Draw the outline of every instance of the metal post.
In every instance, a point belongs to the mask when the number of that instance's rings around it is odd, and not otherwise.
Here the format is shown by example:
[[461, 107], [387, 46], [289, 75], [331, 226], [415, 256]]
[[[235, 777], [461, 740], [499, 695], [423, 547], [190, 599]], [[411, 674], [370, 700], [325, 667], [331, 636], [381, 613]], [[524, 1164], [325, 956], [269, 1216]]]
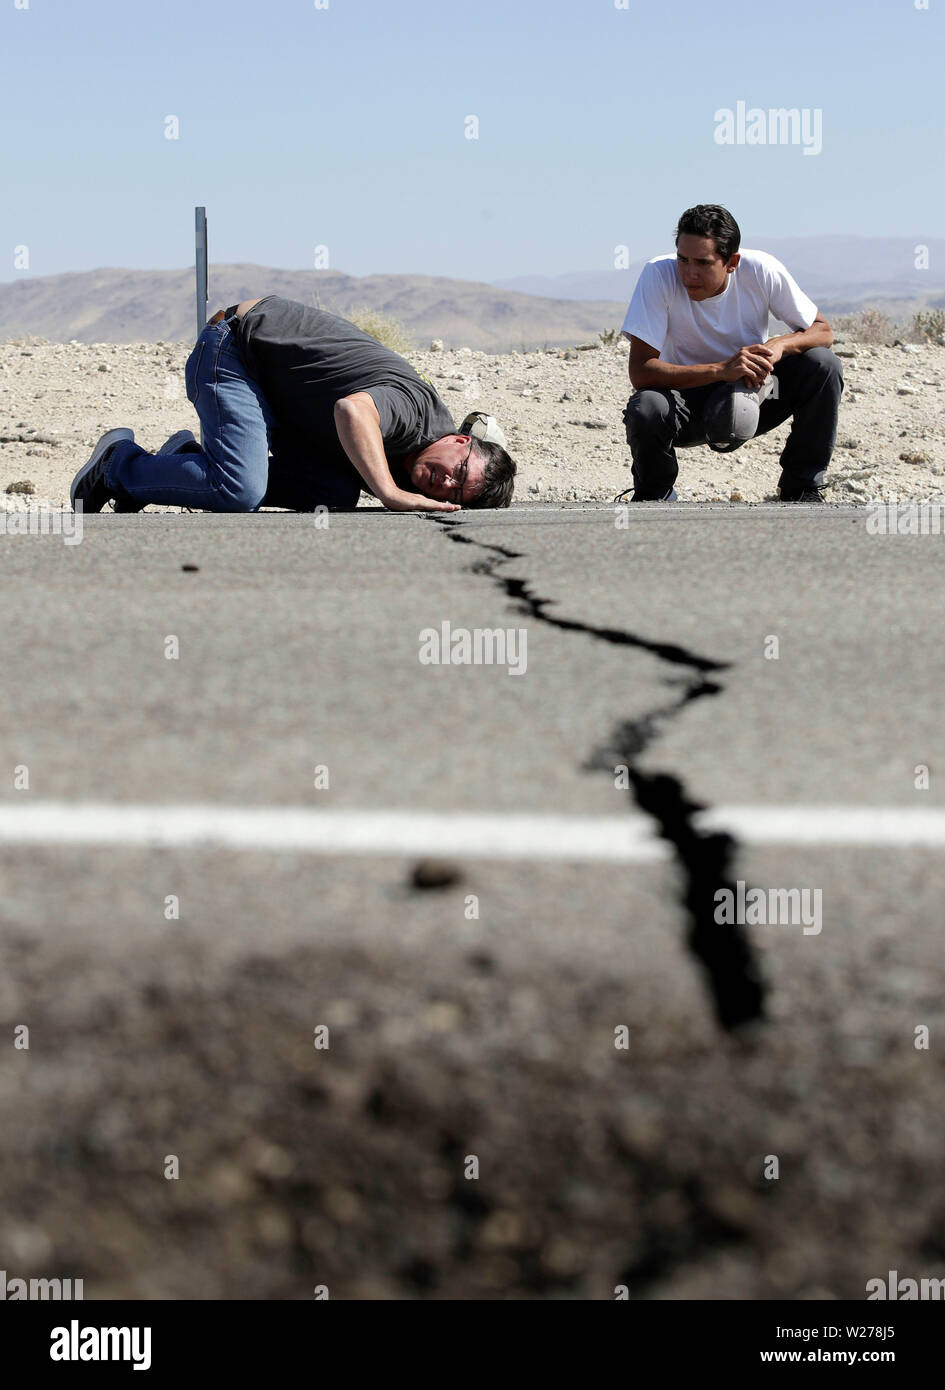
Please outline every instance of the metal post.
[[[197, 334], [198, 339], [206, 325], [208, 297], [208, 249], [206, 208], [198, 205], [195, 209], [195, 255]], [[204, 444], [204, 434], [202, 424], [200, 430], [200, 444]]]
[[198, 338], [206, 325], [207, 317], [208, 289], [207, 224], [205, 207], [199, 206], [195, 208], [195, 261], [196, 283], [197, 331]]

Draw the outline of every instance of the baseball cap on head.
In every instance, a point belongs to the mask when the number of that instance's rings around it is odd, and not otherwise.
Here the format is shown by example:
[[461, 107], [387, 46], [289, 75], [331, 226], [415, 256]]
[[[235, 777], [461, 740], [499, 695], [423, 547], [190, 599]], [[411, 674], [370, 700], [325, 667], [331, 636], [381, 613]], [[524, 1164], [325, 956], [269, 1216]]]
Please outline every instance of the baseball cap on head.
[[495, 417], [480, 411], [476, 411], [467, 415], [458, 430], [458, 434], [469, 435], [473, 438], [496, 444], [507, 450], [508, 446], [506, 437]]

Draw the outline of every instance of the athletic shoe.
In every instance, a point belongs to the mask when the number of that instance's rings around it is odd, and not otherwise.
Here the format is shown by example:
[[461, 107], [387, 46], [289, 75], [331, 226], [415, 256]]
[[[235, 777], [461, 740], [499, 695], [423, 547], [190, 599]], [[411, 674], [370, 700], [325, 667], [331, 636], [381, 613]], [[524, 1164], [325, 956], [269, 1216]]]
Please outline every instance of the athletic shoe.
[[787, 503], [802, 503], [827, 505], [822, 490], [815, 488], [793, 489], [786, 489], [778, 488], [779, 501]]
[[[155, 451], [157, 455], [172, 454], [182, 451], [187, 445], [196, 444], [196, 439], [191, 430], [181, 430], [171, 436]], [[125, 499], [115, 499], [112, 510], [117, 513], [136, 513], [141, 511], [146, 504], [126, 497]]]
[[181, 452], [185, 445], [196, 444], [196, 438], [191, 430], [182, 430], [175, 433], [163, 443], [155, 453], [160, 454], [170, 454]]
[[[629, 500], [632, 502], [653, 501], [664, 502], [677, 502], [677, 494], [674, 488], [671, 488], [662, 498], [647, 498], [637, 497], [635, 489]], [[628, 488], [619, 494], [614, 500], [615, 504], [620, 502], [632, 490]]]
[[76, 473], [70, 488], [70, 502], [75, 512], [77, 501], [81, 501], [84, 514], [101, 512], [108, 501], [115, 497], [117, 493], [105, 482], [105, 463], [112, 449], [118, 442], [135, 440], [133, 429], [121, 427], [106, 432], [98, 441], [88, 462]]

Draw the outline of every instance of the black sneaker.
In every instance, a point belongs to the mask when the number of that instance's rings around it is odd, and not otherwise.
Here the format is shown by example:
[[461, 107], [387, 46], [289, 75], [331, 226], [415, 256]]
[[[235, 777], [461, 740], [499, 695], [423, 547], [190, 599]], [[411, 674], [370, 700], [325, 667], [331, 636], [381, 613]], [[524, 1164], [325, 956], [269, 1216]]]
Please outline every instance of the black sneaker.
[[[189, 430], [183, 430], [175, 433], [156, 450], [156, 454], [171, 454], [183, 451], [191, 445], [196, 444], [195, 435]], [[147, 504], [133, 499], [127, 495], [114, 498], [112, 510], [117, 513], [139, 513]]]
[[631, 491], [630, 502], [652, 501], [667, 502], [677, 502], [677, 494], [674, 488], [670, 488], [666, 494], [659, 498], [648, 498], [638, 497], [635, 489], [627, 489], [620, 493], [614, 500], [615, 504], [619, 502]]
[[796, 489], [790, 489], [778, 488], [778, 498], [782, 502], [816, 504], [827, 505], [822, 490], [816, 488]]
[[88, 462], [76, 474], [70, 487], [70, 502], [75, 512], [77, 502], [81, 501], [83, 514], [100, 513], [109, 501], [116, 496], [116, 491], [105, 482], [105, 465], [112, 448], [119, 442], [135, 439], [133, 430], [123, 427], [108, 431], [99, 439]]

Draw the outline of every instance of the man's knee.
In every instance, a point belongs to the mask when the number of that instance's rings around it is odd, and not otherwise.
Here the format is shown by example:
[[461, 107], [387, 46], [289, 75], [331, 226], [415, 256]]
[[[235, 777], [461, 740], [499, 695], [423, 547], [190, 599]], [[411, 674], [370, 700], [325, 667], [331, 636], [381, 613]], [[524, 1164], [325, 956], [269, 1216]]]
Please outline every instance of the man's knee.
[[799, 355], [794, 359], [799, 365], [799, 369], [809, 375], [815, 376], [820, 380], [835, 382], [842, 390], [843, 380], [843, 368], [841, 360], [827, 347], [814, 347]]
[[668, 393], [656, 390], [641, 390], [630, 398], [623, 414], [628, 444], [649, 436], [654, 436], [664, 439], [674, 431], [674, 405]]
[[249, 479], [245, 479], [229, 486], [221, 495], [221, 510], [236, 512], [252, 512], [257, 510], [263, 501], [266, 494], [266, 485], [260, 486]]

